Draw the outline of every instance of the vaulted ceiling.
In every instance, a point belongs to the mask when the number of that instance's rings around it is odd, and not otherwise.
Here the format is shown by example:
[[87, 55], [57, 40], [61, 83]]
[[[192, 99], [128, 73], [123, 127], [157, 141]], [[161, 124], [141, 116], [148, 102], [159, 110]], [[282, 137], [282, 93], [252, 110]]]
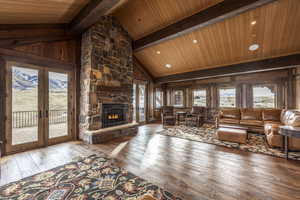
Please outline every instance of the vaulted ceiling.
[[[139, 49], [135, 49], [134, 54], [137, 60], [156, 78], [170, 75], [198, 70], [215, 68], [240, 63], [300, 53], [300, 42], [299, 38], [300, 26], [300, 0], [181, 0], [49, 0], [45, 1], [37, 0], [0, 0], [0, 29], [3, 24], [56, 24], [65, 26], [48, 27], [48, 29], [42, 28], [41, 35], [37, 27], [33, 33], [30, 28], [14, 31], [6, 31], [7, 26], [3, 26], [0, 32], [0, 45], [7, 46], [31, 43], [37, 41], [63, 40], [69, 37], [69, 31], [77, 34], [83, 31], [105, 14], [111, 14], [115, 15], [134, 40], [138, 41], [158, 31], [175, 24], [197, 13], [204, 13], [211, 9], [227, 2], [227, 9], [233, 4], [242, 4], [246, 2], [254, 4], [263, 2], [263, 6], [258, 6], [246, 12], [228, 17], [223, 21], [219, 19], [217, 23], [212, 23], [184, 34], [176, 34], [170, 39], [157, 42]], [[258, 44], [259, 48], [254, 51], [249, 51], [249, 45]], [[218, 18], [212, 11], [211, 16]], [[167, 64], [172, 67], [167, 68]]]
[[157, 31], [165, 27], [182, 19], [192, 15], [198, 12], [216, 4], [224, 0], [159, 0], [130, 0], [120, 9], [114, 14], [126, 29], [134, 40], [139, 39], [155, 31]]
[[[300, 0], [279, 0], [244, 13], [226, 20], [194, 31], [188, 34], [155, 45], [141, 50], [134, 53], [138, 60], [151, 72], [154, 77], [158, 77], [191, 71], [212, 68], [249, 61], [258, 60], [292, 54], [300, 52], [300, 42], [299, 38], [300, 24]], [[132, 37], [136, 40], [182, 19], [222, 1], [218, 0], [163, 0], [131, 0], [115, 13], [116, 16]], [[257, 44], [261, 47], [255, 51], [249, 51], [249, 46], [253, 44]], [[164, 67], [167, 64], [171, 64], [171, 68]]]

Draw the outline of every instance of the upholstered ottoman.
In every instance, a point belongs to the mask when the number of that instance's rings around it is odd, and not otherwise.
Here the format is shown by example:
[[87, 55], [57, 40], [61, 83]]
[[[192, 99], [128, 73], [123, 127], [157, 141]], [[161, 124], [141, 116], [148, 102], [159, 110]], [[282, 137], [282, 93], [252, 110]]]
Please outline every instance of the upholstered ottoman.
[[246, 143], [247, 139], [247, 130], [240, 129], [228, 128], [218, 128], [216, 134], [217, 139], [224, 141], [239, 143], [243, 144]]
[[138, 199], [139, 200], [158, 200], [150, 195], [146, 195], [148, 194], [145, 195]]

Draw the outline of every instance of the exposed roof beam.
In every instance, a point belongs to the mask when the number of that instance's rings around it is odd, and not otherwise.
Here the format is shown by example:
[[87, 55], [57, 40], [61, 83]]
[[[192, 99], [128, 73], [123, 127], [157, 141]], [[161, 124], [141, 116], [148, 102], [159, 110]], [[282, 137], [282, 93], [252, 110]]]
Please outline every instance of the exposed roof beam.
[[36, 43], [41, 42], [50, 42], [66, 40], [74, 39], [76, 37], [70, 34], [67, 24], [0, 24], [0, 48], [12, 48], [17, 46]]
[[0, 47], [3, 48], [13, 48], [18, 46], [34, 44], [34, 43], [45, 42], [49, 42], [64, 41], [68, 40], [77, 39], [73, 36], [65, 35], [61, 36], [49, 36], [33, 37], [27, 38], [29, 37], [24, 38], [20, 38], [4, 39], [0, 39]]
[[200, 70], [189, 72], [184, 73], [165, 76], [156, 78], [154, 82], [161, 83], [176, 82], [189, 80], [193, 80], [210, 78], [235, 75], [250, 73], [275, 70], [294, 67], [300, 64], [300, 54], [295, 54], [293, 55], [285, 56], [267, 59], [262, 60], [243, 63], [231, 65], [210, 69]]
[[247, 11], [254, 9], [272, 2], [277, 1], [278, 0], [224, 0], [224, 1], [197, 13], [180, 21], [170, 25], [162, 29], [148, 35], [138, 40], [134, 41], [134, 51], [138, 51], [143, 49], [174, 38], [178, 37], [196, 30], [224, 20], [235, 16]]
[[68, 27], [68, 24], [0, 24], [0, 31], [9, 31], [14, 30], [31, 29], [65, 29], [65, 31]]
[[119, 4], [121, 0], [93, 0], [88, 4], [87, 4], [85, 8], [82, 9], [78, 15], [74, 18], [70, 24], [70, 27], [71, 31], [78, 34], [82, 32], [97, 22], [104, 15], [111, 11], [110, 10], [115, 8], [115, 6], [119, 5]]

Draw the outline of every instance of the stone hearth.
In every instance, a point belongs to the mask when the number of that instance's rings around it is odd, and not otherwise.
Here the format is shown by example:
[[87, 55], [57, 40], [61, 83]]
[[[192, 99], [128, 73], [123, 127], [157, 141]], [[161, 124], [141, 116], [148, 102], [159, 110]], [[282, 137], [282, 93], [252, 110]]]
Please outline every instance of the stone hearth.
[[[94, 25], [85, 32], [82, 37], [81, 79], [80, 118], [80, 138], [86, 141], [96, 141], [91, 138], [87, 139], [87, 135], [91, 137], [96, 134], [90, 134], [91, 132], [96, 133], [102, 133], [101, 129], [103, 129], [102, 108], [103, 104], [126, 104], [128, 108], [128, 111], [125, 116], [125, 120], [128, 124], [132, 122], [133, 72], [132, 49], [132, 40], [128, 34], [114, 17], [110, 16], [104, 16], [98, 23]], [[123, 129], [122, 134], [125, 134]]]

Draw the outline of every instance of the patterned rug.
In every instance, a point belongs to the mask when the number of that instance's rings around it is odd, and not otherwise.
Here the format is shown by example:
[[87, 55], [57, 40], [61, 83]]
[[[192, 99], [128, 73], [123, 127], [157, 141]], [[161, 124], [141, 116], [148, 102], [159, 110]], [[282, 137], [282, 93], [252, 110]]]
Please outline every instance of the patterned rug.
[[[248, 140], [246, 144], [241, 144], [223, 141], [216, 139], [215, 134], [216, 130], [213, 125], [205, 124], [204, 126], [199, 128], [193, 127], [189, 127], [181, 125], [182, 126], [169, 127], [156, 133], [164, 135], [172, 136], [185, 139], [201, 142], [218, 145], [242, 150], [252, 152], [265, 154], [278, 157], [285, 158], [285, 154], [278, 148], [269, 148], [265, 141], [264, 136], [260, 134], [250, 133]], [[300, 160], [300, 152], [289, 152], [289, 159]]]
[[74, 200], [96, 199], [115, 200], [138, 200], [142, 195], [149, 194], [160, 200], [180, 200], [180, 198], [174, 196], [168, 192], [144, 180], [121, 168], [112, 165], [111, 160], [99, 155], [92, 155], [79, 161], [70, 163], [36, 175], [0, 187], [0, 200], [9, 200], [13, 199], [20, 200], [28, 199], [33, 200], [63, 200], [67, 199]]

